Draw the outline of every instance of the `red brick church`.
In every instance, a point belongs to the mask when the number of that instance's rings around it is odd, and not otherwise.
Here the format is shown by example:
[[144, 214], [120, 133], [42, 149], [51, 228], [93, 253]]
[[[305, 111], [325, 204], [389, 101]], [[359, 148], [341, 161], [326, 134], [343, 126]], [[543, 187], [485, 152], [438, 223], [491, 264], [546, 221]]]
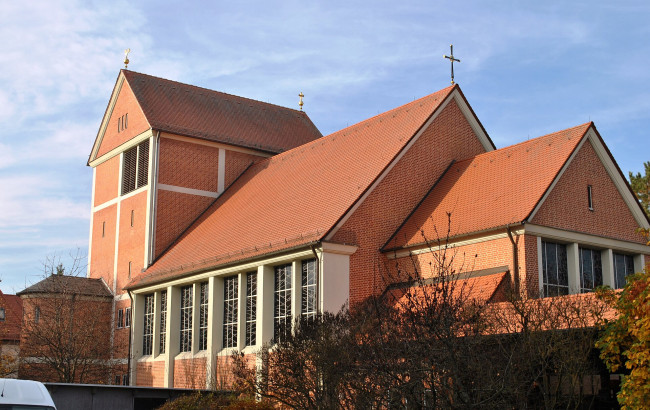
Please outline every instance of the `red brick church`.
[[277, 328], [297, 316], [337, 310], [386, 289], [382, 266], [411, 257], [425, 264], [431, 254], [430, 240], [447, 234], [450, 247], [474, 257], [467, 277], [480, 280], [479, 290], [487, 300], [499, 300], [503, 286], [515, 289], [528, 298], [583, 293], [603, 284], [621, 288], [627, 274], [641, 270], [650, 253], [636, 229], [650, 224], [594, 123], [588, 123], [497, 150], [457, 84], [324, 137], [304, 112], [129, 71], [120, 71], [88, 161], [93, 170], [92, 208], [88, 277], [104, 279], [113, 295], [114, 338], [131, 342], [119, 355], [129, 384], [166, 387], [205, 387], [218, 379], [221, 366], [235, 350], [251, 355], [264, 344], [272, 341]]

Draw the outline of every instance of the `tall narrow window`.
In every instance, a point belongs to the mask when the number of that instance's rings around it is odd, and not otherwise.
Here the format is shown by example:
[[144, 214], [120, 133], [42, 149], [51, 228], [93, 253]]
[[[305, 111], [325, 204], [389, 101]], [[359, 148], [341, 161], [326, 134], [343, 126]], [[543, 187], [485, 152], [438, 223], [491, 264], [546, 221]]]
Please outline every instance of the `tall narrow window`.
[[275, 342], [279, 342], [284, 334], [291, 330], [291, 312], [292, 269], [292, 264], [286, 264], [288, 265], [276, 266], [275, 269], [274, 304], [274, 338]]
[[128, 264], [128, 276], [129, 280], [131, 278], [132, 270], [132, 261], [129, 261]]
[[144, 318], [143, 341], [143, 355], [152, 355], [153, 351], [153, 341], [154, 319], [154, 311], [155, 303], [154, 294], [149, 294], [144, 297]]
[[588, 206], [589, 210], [593, 210], [592, 190], [592, 186], [590, 185], [587, 186], [588, 202]]
[[550, 296], [567, 295], [569, 292], [568, 277], [566, 245], [550, 242], [542, 241], [542, 259], [543, 281], [543, 288], [544, 296]]
[[193, 289], [192, 285], [181, 288], [180, 313], [180, 352], [190, 352], [192, 348], [192, 325], [193, 303]]
[[580, 247], [580, 270], [581, 274], [580, 279], [581, 292], [590, 292], [595, 288], [603, 284], [602, 274], [601, 251], [590, 249]]
[[134, 210], [131, 210], [130, 219], [130, 226], [133, 227], [134, 227]]
[[40, 319], [41, 311], [39, 306], [37, 306], [35, 307], [34, 316], [34, 321], [37, 325], [39, 323]]
[[105, 222], [106, 221], [102, 222], [102, 237], [105, 237]]
[[167, 291], [165, 290], [160, 293], [161, 304], [160, 315], [160, 341], [159, 345], [160, 349], [160, 354], [165, 353], [166, 347], [166, 336], [167, 314]]
[[633, 257], [629, 255], [614, 253], [614, 261], [615, 285], [616, 289], [625, 287], [626, 281], [626, 276], [630, 275], [634, 273], [634, 266]]
[[117, 312], [117, 328], [123, 328], [124, 326], [124, 314], [123, 309], [119, 309]]
[[302, 296], [301, 311], [302, 315], [312, 318], [316, 316], [317, 307], [316, 306], [316, 285], [317, 281], [316, 268], [316, 259], [302, 261]]
[[200, 284], [200, 313], [199, 317], [200, 321], [199, 326], [199, 350], [207, 350], [208, 319], [209, 320], [208, 314], [208, 310], [209, 286], [208, 282], [204, 282]]
[[125, 151], [123, 155], [122, 176], [122, 196], [140, 187], [147, 185], [148, 181], [149, 146], [149, 141], [146, 140], [137, 146]]
[[131, 309], [130, 307], [126, 307], [124, 311], [124, 317], [125, 327], [130, 327], [131, 321]]
[[246, 327], [246, 346], [252, 346], [256, 344], [256, 321], [257, 299], [257, 272], [250, 272], [246, 274]]
[[238, 276], [232, 276], [230, 277], [224, 278], [224, 307], [223, 330], [223, 347], [228, 348], [237, 347], [237, 333], [238, 311]]

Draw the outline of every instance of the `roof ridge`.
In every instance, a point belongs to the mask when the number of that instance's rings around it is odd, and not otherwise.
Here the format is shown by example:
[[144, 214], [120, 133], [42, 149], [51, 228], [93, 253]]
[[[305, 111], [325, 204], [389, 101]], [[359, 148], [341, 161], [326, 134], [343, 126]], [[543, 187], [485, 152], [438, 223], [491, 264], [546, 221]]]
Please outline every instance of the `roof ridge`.
[[243, 100], [266, 105], [283, 109], [292, 111], [298, 114], [306, 115], [306, 111], [298, 110], [293, 108], [287, 107], [277, 104], [262, 101], [250, 98], [244, 97], [229, 93], [195, 85], [182, 82], [148, 74], [138, 72], [125, 69], [121, 69], [122, 72], [151, 78], [159, 80], [170, 83], [177, 84], [198, 90], [202, 90], [207, 91], [213, 93], [217, 93], [221, 94], [225, 96], [233, 97], [236, 99]]
[[[331, 140], [347, 130], [351, 132], [356, 132], [358, 128], [367, 123], [374, 122], [381, 117], [385, 117], [394, 112], [405, 109], [408, 106], [414, 105], [434, 95], [442, 92], [446, 90], [455, 88], [458, 85], [454, 85], [442, 89], [409, 102], [385, 112], [380, 113], [351, 125], [303, 144], [260, 161], [253, 165], [253, 167], [261, 163], [273, 161], [283, 160], [284, 157], [293, 155], [298, 150], [308, 148], [310, 145], [315, 144], [320, 141], [322, 143]], [[449, 95], [449, 91], [446, 95]]]
[[460, 160], [456, 161], [455, 165], [463, 163], [467, 161], [471, 161], [480, 157], [488, 156], [490, 154], [497, 155], [506, 151], [507, 150], [517, 148], [526, 144], [531, 144], [539, 141], [544, 138], [549, 137], [555, 136], [557, 134], [577, 129], [584, 126], [591, 126], [594, 122], [588, 122], [575, 126], [553, 132], [524, 141], [523, 141], [510, 145], [490, 151], [485, 152]]

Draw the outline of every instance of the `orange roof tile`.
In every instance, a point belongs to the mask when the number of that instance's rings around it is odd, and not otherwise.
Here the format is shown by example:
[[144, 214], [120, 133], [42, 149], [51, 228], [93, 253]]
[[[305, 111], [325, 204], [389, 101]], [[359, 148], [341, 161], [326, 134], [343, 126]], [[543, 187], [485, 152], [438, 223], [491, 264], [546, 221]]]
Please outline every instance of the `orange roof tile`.
[[122, 71], [152, 128], [157, 130], [276, 153], [285, 151], [323, 136], [304, 112], [216, 91], [164, 79], [127, 70]]
[[426, 122], [455, 87], [449, 87], [435, 93], [279, 155], [267, 159], [252, 166], [146, 271], [129, 284], [131, 288], [161, 281], [169, 278], [251, 257], [307, 244], [318, 241], [358, 199]]
[[[424, 238], [430, 241], [444, 238], [449, 227], [451, 236], [483, 231], [524, 221], [531, 213], [591, 125], [588, 123], [497, 150], [481, 154], [453, 164], [440, 179], [415, 210], [384, 246], [384, 250], [418, 245], [425, 242]], [[450, 224], [447, 220], [450, 213]]]
[[[461, 275], [450, 283], [450, 297], [454, 300], [463, 299], [460, 301], [467, 301], [471, 300], [479, 302], [490, 302], [495, 296], [499, 287], [506, 277], [508, 271], [504, 271], [496, 273], [476, 276], [462, 277], [465, 275]], [[416, 285], [399, 288], [389, 289], [387, 293], [390, 301], [396, 306], [401, 307], [405, 307], [410, 305], [409, 299], [412, 297], [420, 297], [425, 294], [433, 295], [437, 293], [442, 297], [441, 288], [441, 284], [424, 280], [426, 281], [420, 286]]]

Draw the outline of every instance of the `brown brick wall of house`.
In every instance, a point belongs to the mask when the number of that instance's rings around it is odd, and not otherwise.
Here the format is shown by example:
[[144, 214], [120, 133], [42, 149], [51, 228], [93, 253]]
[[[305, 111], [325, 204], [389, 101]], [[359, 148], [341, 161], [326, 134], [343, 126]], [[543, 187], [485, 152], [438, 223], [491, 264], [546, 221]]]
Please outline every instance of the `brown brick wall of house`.
[[418, 140], [333, 237], [333, 241], [358, 245], [359, 249], [350, 258], [350, 304], [358, 303], [366, 297], [383, 289], [380, 273], [387, 261], [378, 254], [378, 250], [393, 233], [452, 161], [467, 158], [485, 151], [483, 147], [455, 102], [451, 101]]
[[[562, 229], [640, 243], [644, 243], [642, 237], [634, 231], [638, 226], [630, 211], [597, 155], [592, 145], [587, 141], [580, 149], [543, 204], [531, 222], [537, 224]], [[592, 185], [593, 211], [588, 209], [587, 190], [588, 185]]]
[[[97, 154], [98, 157], [106, 153], [145, 131], [149, 129], [150, 127], [127, 81], [124, 81], [112, 113], [109, 119], [106, 131]], [[118, 119], [128, 113], [128, 121], [127, 128], [118, 132]]]

